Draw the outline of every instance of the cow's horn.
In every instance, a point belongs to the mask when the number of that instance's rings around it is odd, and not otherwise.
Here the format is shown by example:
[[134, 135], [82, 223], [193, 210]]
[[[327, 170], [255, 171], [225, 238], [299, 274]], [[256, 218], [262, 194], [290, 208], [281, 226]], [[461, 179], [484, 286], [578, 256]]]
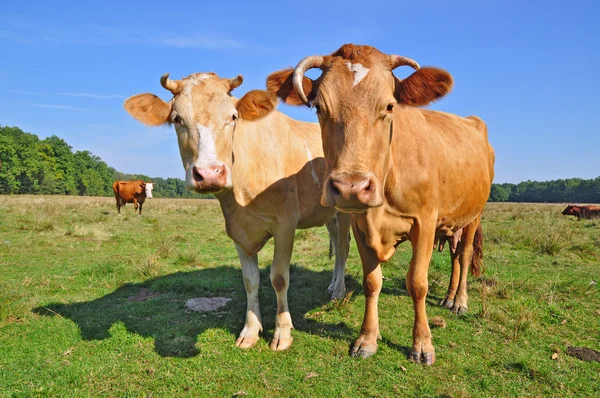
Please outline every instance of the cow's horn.
[[305, 72], [310, 69], [319, 67], [323, 65], [324, 61], [323, 56], [309, 56], [300, 61], [294, 70], [293, 75], [293, 84], [294, 88], [304, 103], [308, 105], [308, 100], [303, 90], [302, 82]]
[[392, 69], [394, 69], [400, 66], [402, 66], [406, 65], [411, 67], [416, 70], [420, 68], [419, 64], [415, 61], [409, 58], [397, 55], [390, 55], [390, 59], [392, 66], [391, 70]]
[[161, 85], [170, 92], [175, 95], [180, 93], [182, 88], [182, 85], [180, 81], [174, 80], [169, 79], [169, 73], [165, 73], [160, 79]]
[[238, 75], [238, 76], [229, 80], [230, 91], [240, 86], [243, 82], [243, 76], [239, 74]]

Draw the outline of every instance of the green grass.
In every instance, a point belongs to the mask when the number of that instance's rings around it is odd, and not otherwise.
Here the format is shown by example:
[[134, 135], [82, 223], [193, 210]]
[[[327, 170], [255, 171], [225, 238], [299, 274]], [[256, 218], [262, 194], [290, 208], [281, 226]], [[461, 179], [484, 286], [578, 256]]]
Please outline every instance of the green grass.
[[[483, 217], [486, 273], [478, 280], [469, 277], [469, 313], [458, 317], [436, 304], [444, 296], [449, 277], [449, 252], [434, 253], [429, 276], [428, 316], [443, 318], [447, 327], [432, 328], [438, 361], [430, 368], [408, 362], [406, 355], [410, 347], [413, 311], [403, 283], [411, 253], [408, 244], [400, 245], [397, 254], [383, 267], [384, 284], [379, 306], [382, 339], [376, 356], [363, 360], [348, 357], [349, 345], [358, 334], [362, 318], [364, 302], [359, 258], [353, 242], [346, 279], [349, 293], [345, 299], [330, 303], [326, 289], [331, 279], [332, 261], [328, 259], [328, 240], [325, 228], [298, 232], [292, 262], [289, 300], [294, 326], [294, 343], [287, 352], [271, 352], [267, 345], [274, 328], [275, 296], [268, 277], [273, 248], [271, 240], [259, 256], [261, 271], [260, 301], [265, 333], [255, 349], [239, 350], [233, 344], [244, 323], [245, 293], [235, 248], [226, 235], [219, 206], [215, 201], [155, 199], [146, 202], [143, 217], [134, 216], [132, 206], [123, 208], [123, 217], [118, 217], [112, 198], [0, 196], [0, 395], [103, 396], [325, 396], [599, 396], [600, 363], [588, 363], [566, 355], [568, 345], [600, 349], [600, 223], [561, 217], [562, 205], [489, 204]], [[185, 301], [191, 298], [210, 296], [232, 298], [224, 309], [206, 314], [186, 312]]]

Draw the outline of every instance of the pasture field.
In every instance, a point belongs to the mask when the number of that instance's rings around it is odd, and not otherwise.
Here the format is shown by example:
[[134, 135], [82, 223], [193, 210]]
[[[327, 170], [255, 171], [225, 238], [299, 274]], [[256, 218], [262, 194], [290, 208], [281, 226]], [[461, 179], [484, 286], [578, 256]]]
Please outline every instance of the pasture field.
[[[600, 223], [559, 215], [565, 205], [525, 204], [488, 204], [483, 218], [485, 275], [477, 280], [469, 276], [469, 313], [458, 317], [436, 304], [445, 294], [450, 272], [448, 249], [434, 253], [430, 268], [428, 310], [437, 356], [436, 364], [429, 368], [407, 361], [414, 312], [403, 282], [411, 252], [409, 244], [401, 244], [397, 253], [383, 268], [384, 283], [379, 305], [382, 340], [377, 355], [365, 360], [348, 357], [349, 345], [358, 334], [363, 314], [362, 274], [356, 247], [352, 241], [346, 283], [349, 293], [345, 299], [330, 303], [328, 291], [333, 260], [329, 260], [326, 228], [298, 231], [292, 262], [289, 302], [295, 328], [293, 345], [287, 352], [271, 352], [267, 345], [274, 326], [275, 296], [268, 277], [273, 248], [271, 240], [259, 256], [261, 271], [260, 301], [265, 334], [254, 349], [240, 350], [233, 345], [244, 323], [246, 298], [235, 248], [226, 235], [220, 209], [216, 200], [148, 199], [141, 217], [134, 215], [132, 205], [127, 205], [118, 218], [113, 198], [44, 196], [0, 196], [0, 395], [5, 396], [304, 396], [309, 397], [384, 396], [600, 396], [600, 362], [586, 362], [566, 354], [569, 345], [600, 350]], [[226, 297], [232, 299], [225, 308], [208, 314], [186, 311], [186, 300], [199, 297]]]

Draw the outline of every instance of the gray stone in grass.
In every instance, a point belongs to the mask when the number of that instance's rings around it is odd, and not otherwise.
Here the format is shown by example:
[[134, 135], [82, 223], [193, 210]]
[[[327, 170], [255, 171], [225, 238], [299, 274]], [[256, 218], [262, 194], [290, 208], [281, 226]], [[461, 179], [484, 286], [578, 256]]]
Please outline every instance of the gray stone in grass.
[[210, 312], [215, 311], [225, 306], [232, 299], [225, 297], [202, 297], [198, 298], [194, 298], [187, 300], [186, 305], [186, 309], [197, 312]]

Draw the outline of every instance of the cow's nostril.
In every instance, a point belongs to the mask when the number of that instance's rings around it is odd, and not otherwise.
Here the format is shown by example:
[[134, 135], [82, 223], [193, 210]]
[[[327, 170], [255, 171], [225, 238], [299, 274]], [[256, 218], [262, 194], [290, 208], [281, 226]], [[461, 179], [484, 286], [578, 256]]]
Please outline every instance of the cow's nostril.
[[200, 173], [198, 169], [199, 168], [194, 168], [193, 171], [193, 177], [195, 181], [201, 182], [205, 179], [204, 178]]
[[335, 183], [331, 178], [329, 181], [330, 189], [332, 193], [332, 194], [337, 196], [341, 195], [341, 191], [337, 188]]

